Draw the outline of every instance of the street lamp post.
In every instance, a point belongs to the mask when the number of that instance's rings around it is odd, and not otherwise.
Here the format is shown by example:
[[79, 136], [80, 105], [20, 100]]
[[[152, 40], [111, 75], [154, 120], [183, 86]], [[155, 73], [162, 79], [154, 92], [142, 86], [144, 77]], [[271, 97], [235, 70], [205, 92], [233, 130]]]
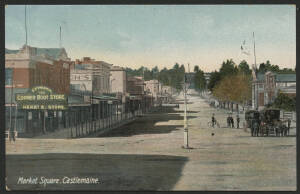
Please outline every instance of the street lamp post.
[[13, 97], [13, 69], [12, 67], [11, 78], [11, 93], [10, 98], [11, 96], [10, 101], [10, 122], [9, 135], [9, 139], [11, 142], [12, 138], [11, 136], [13, 135], [13, 132], [14, 134], [12, 127], [12, 107], [13, 101], [12, 103]]
[[186, 94], [187, 96], [186, 83], [186, 76], [184, 73], [184, 89], [183, 87], [184, 91], [184, 143], [183, 148], [187, 149], [189, 148], [188, 135], [188, 128], [187, 113], [187, 99]]

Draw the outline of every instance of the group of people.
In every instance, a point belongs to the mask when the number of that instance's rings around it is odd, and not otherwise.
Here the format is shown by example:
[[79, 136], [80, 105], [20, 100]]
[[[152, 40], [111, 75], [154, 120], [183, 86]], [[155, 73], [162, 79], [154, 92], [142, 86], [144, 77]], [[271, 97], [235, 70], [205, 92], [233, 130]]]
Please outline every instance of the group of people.
[[[259, 128], [261, 123], [260, 120], [253, 119], [250, 126], [251, 130], [251, 135], [254, 136], [258, 136]], [[234, 128], [234, 120], [231, 114], [229, 114], [227, 118], [227, 126], [231, 128]], [[289, 119], [288, 119], [285, 121], [287, 124], [286, 129], [288, 130], [284, 131], [285, 133], [285, 135], [289, 135], [289, 132], [291, 124], [291, 120]], [[212, 127], [214, 127], [217, 123], [214, 112], [212, 115]], [[239, 128], [240, 118], [238, 113], [236, 116], [236, 128]], [[246, 125], [243, 126], [246, 127]]]
[[[227, 118], [227, 126], [233, 128], [234, 128], [234, 120], [232, 116], [230, 114]], [[215, 118], [215, 114], [213, 112], [212, 117], [212, 127], [214, 127], [214, 126], [217, 122]], [[236, 117], [237, 124], [237, 128], [239, 128], [240, 119], [238, 113]]]
[[[274, 120], [273, 123], [277, 123], [277, 130], [276, 128], [274, 129], [278, 131], [276, 132], [275, 130], [276, 136], [278, 132], [279, 136], [281, 134], [283, 136], [289, 135], [289, 133], [291, 125], [291, 120], [289, 117], [287, 120], [283, 121], [278, 120]], [[265, 128], [266, 123], [261, 121], [260, 119], [252, 119], [250, 127], [251, 131], [251, 135], [254, 136], [259, 136], [259, 132], [261, 127]], [[267, 131], [267, 136], [269, 132], [270, 131]]]
[[[234, 128], [234, 120], [232, 116], [233, 115], [229, 115], [227, 118], [227, 126], [233, 128]], [[236, 117], [237, 125], [236, 127], [239, 128], [240, 119], [238, 113]]]

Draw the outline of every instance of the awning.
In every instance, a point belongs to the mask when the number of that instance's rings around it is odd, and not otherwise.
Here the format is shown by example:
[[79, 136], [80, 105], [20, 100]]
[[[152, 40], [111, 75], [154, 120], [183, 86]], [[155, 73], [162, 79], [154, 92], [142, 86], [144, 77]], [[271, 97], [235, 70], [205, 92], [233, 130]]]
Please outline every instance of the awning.
[[119, 99], [115, 97], [105, 95], [95, 96], [95, 95], [91, 98], [98, 99], [101, 101], [106, 101], [110, 100], [115, 101], [119, 101]]

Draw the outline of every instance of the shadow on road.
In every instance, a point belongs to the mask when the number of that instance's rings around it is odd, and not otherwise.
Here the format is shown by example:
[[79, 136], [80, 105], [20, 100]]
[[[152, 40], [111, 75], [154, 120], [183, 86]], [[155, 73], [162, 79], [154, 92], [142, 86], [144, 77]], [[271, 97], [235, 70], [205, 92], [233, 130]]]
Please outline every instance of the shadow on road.
[[[130, 155], [92, 154], [51, 153], [47, 154], [19, 155], [6, 155], [6, 172], [7, 180], [6, 184], [10, 190], [154, 190], [171, 190], [177, 182], [180, 177], [184, 164], [189, 160], [185, 157], [161, 155]], [[17, 184], [20, 177], [27, 178], [38, 178], [38, 183], [41, 181], [41, 177], [56, 179], [59, 179], [59, 184], [47, 184], [45, 187], [43, 184]], [[73, 177], [84, 178], [99, 178], [100, 182], [97, 184], [62, 184], [63, 177], [75, 178]]]
[[[144, 116], [139, 118], [133, 122], [127, 124], [106, 133], [100, 135], [99, 137], [124, 137], [142, 134], [156, 134], [169, 133], [173, 131], [178, 130], [183, 127], [183, 123], [182, 121], [182, 125], [156, 125], [156, 123], [161, 122], [167, 122], [171, 120], [182, 120], [183, 122], [184, 117], [179, 114], [180, 113], [176, 114], [178, 112], [172, 108], [168, 107], [162, 111], [155, 111]], [[195, 118], [197, 118], [194, 116], [188, 116], [188, 119]], [[171, 113], [173, 114], [168, 114]]]

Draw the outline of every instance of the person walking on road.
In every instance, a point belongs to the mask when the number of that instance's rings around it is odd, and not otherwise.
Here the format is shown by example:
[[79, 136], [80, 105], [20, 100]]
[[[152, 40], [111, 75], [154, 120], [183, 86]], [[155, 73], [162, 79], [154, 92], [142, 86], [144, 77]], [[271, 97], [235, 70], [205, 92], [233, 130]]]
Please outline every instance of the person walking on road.
[[230, 116], [228, 114], [227, 121], [227, 127], [229, 128], [231, 124], [230, 125], [231, 119], [230, 121]]
[[257, 120], [253, 119], [252, 121], [251, 132], [252, 136], [258, 136], [259, 126], [259, 122]]
[[237, 121], [237, 128], [239, 128], [239, 124], [240, 120], [238, 113], [237, 115], [237, 119], [236, 117]]
[[215, 115], [215, 114], [213, 112], [212, 117], [212, 126], [213, 128], [216, 122]]
[[9, 133], [9, 140], [10, 142], [13, 141], [15, 142], [15, 131], [10, 130]]
[[287, 122], [288, 126], [287, 127], [287, 135], [289, 135], [290, 127], [291, 123], [291, 119], [289, 118]]
[[234, 120], [232, 116], [231, 116], [230, 120], [231, 118], [231, 127], [234, 128]]

